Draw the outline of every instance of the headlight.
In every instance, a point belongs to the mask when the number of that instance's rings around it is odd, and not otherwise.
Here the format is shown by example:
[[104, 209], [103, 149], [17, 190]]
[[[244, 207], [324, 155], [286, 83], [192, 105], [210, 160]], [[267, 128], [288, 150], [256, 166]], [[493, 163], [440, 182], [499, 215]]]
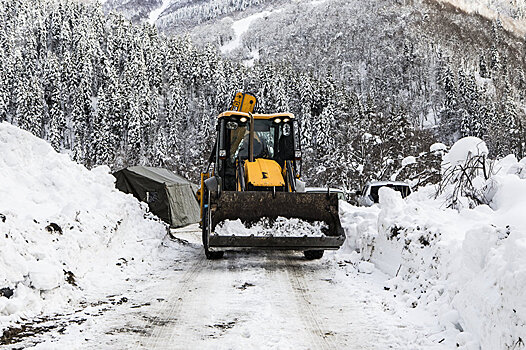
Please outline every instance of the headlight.
[[247, 118], [245, 117], [241, 117], [240, 120], [240, 122], [245, 123], [247, 120]]
[[228, 121], [226, 125], [227, 129], [232, 130], [234, 130], [238, 128], [238, 124], [236, 122], [232, 121]]
[[277, 118], [273, 120], [275, 121], [274, 122], [279, 124], [281, 121], [281, 119]]
[[295, 158], [297, 159], [301, 159], [302, 155], [302, 152], [298, 150], [296, 150], [295, 153]]
[[283, 125], [283, 129], [282, 131], [284, 136], [289, 136], [291, 133], [291, 128], [289, 124], [285, 124]]
[[219, 151], [219, 157], [222, 158], [226, 158], [226, 150], [222, 149], [220, 150]]

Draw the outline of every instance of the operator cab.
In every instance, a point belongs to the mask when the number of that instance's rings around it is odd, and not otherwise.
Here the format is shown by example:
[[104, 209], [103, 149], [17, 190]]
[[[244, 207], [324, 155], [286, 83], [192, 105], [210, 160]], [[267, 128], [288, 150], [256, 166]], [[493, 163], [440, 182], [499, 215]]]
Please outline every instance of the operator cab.
[[[300, 153], [295, 153], [295, 126], [295, 120], [292, 114], [285, 113], [272, 115], [258, 114], [253, 115], [254, 123], [253, 159], [266, 159], [275, 161], [283, 170], [286, 161], [290, 161], [295, 174], [296, 172], [296, 162], [299, 158]], [[229, 111], [219, 115], [218, 127], [219, 135], [217, 142], [219, 147], [217, 151], [219, 176], [224, 179], [223, 190], [236, 190], [236, 170], [239, 164], [243, 164], [249, 158], [250, 148], [250, 114], [234, 111]]]
[[[281, 118], [268, 119], [270, 120], [254, 119], [254, 141], [253, 154], [254, 158], [262, 158], [275, 160], [282, 165], [283, 161], [287, 159], [293, 159], [294, 153], [292, 130], [292, 122], [287, 117], [286, 122], [281, 120]], [[230, 144], [230, 150], [229, 155], [232, 162], [236, 159], [249, 159], [249, 142], [250, 136], [248, 122], [242, 123], [237, 123], [234, 121], [228, 121], [227, 126], [228, 140]]]

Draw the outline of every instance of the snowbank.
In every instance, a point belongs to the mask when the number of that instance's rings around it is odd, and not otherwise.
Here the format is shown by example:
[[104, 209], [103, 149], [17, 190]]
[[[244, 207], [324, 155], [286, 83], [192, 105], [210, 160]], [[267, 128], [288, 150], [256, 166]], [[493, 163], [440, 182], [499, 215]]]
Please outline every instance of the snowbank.
[[44, 312], [57, 312], [68, 304], [108, 290], [111, 286], [122, 282], [130, 270], [144, 268], [156, 259], [161, 240], [166, 234], [166, 227], [147, 212], [145, 205], [141, 204], [132, 197], [115, 190], [114, 181], [107, 167], [100, 167], [91, 171], [71, 161], [67, 155], [58, 154], [44, 141], [7, 123], [0, 123], [0, 237], [0, 290], [9, 291], [0, 295], [0, 332], [12, 322]]
[[[445, 332], [455, 339], [456, 346], [465, 349], [502, 349], [522, 348], [526, 339], [526, 299], [523, 294], [526, 289], [526, 222], [523, 217], [526, 210], [526, 181], [523, 170], [525, 162], [519, 162], [513, 157], [505, 157], [494, 166], [498, 173], [485, 182], [483, 187], [491, 200], [490, 205], [481, 205], [471, 209], [454, 210], [443, 208], [442, 201], [433, 199], [435, 188], [428, 186], [412, 194], [405, 202], [398, 193], [388, 188], [381, 188], [379, 206], [372, 208], [363, 208], [347, 205], [342, 208], [342, 223], [347, 233], [346, 253], [357, 252], [362, 260], [369, 261], [391, 276], [386, 287], [401, 297], [410, 307], [427, 309], [436, 315]], [[478, 153], [486, 151], [478, 141], [465, 140], [451, 148], [449, 161], [459, 161], [476, 147]]]
[[441, 143], [435, 143], [430, 146], [430, 152], [436, 152], [443, 151], [447, 151], [447, 146], [445, 144]]

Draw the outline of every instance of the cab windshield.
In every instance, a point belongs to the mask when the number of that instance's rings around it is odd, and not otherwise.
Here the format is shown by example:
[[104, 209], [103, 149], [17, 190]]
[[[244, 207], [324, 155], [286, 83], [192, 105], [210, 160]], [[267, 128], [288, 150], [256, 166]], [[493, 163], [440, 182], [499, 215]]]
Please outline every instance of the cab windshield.
[[[254, 122], [254, 139], [253, 154], [254, 158], [260, 158], [273, 159], [279, 162], [293, 157], [294, 147], [291, 122], [284, 123], [280, 119], [268, 120], [256, 119]], [[233, 164], [237, 158], [244, 159], [249, 158], [249, 122], [244, 123], [229, 121], [227, 124], [229, 146], [229, 158]]]

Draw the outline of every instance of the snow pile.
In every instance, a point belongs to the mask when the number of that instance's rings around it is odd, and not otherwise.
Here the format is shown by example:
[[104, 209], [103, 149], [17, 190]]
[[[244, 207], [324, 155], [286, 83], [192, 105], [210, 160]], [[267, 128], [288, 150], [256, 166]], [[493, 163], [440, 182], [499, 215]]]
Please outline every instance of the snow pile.
[[409, 157], [405, 157], [402, 161], [402, 167], [404, 167], [412, 164], [416, 164], [416, 158], [413, 156], [407, 156]]
[[58, 154], [44, 141], [7, 123], [0, 123], [0, 233], [0, 333], [9, 323], [43, 312], [56, 312], [62, 307], [98, 293], [106, 293], [113, 286], [125, 280], [130, 271], [146, 268], [158, 258], [158, 249], [166, 232], [165, 226], [147, 212], [146, 207], [131, 196], [117, 191], [114, 186], [114, 180], [107, 167], [100, 167], [91, 171], [71, 161], [67, 155]]
[[272, 221], [267, 218], [263, 218], [254, 224], [246, 226], [240, 219], [234, 220], [226, 220], [218, 224], [215, 229], [215, 234], [225, 236], [249, 236], [253, 235], [266, 237], [270, 236], [279, 237], [293, 237], [316, 236], [323, 236], [323, 230], [327, 229], [328, 227], [326, 223], [320, 221], [310, 222], [295, 218], [290, 218], [278, 217], [277, 219]]
[[[497, 162], [494, 167], [496, 174], [483, 181], [481, 188], [485, 191], [490, 204], [462, 210], [444, 209], [442, 199], [434, 200], [435, 187], [428, 186], [412, 194], [405, 202], [399, 193], [388, 188], [381, 188], [379, 206], [373, 209], [348, 206], [342, 208], [342, 222], [348, 238], [343, 252], [356, 255], [363, 260], [371, 262], [392, 277], [385, 287], [398, 295], [410, 307], [427, 309], [436, 315], [444, 331], [444, 338], [453, 338], [458, 347], [464, 349], [504, 349], [523, 348], [526, 337], [526, 300], [523, 296], [526, 289], [526, 222], [523, 218], [526, 207], [526, 183], [524, 167], [526, 160], [518, 162], [512, 155]], [[453, 146], [447, 158], [456, 165], [468, 154], [482, 154], [486, 152], [485, 146], [472, 140], [463, 140]]]
[[480, 139], [476, 137], [465, 137], [456, 142], [451, 148], [449, 152], [445, 155], [444, 160], [444, 164], [448, 164], [452, 166], [460, 165], [466, 162], [466, 160], [474, 156], [487, 156], [489, 152], [485, 142]]
[[453, 145], [448, 153], [443, 158], [441, 169], [441, 174], [442, 180], [439, 186], [438, 194], [440, 199], [449, 207], [458, 209], [467, 208], [473, 208], [481, 204], [489, 204], [491, 193], [487, 190], [491, 183], [487, 181], [492, 177], [494, 162], [487, 158], [488, 153], [488, 149], [486, 145], [481, 139], [474, 137], [467, 137], [460, 140]]
[[430, 146], [430, 152], [434, 153], [435, 152], [440, 152], [447, 151], [447, 146], [445, 144], [441, 143], [435, 143]]

